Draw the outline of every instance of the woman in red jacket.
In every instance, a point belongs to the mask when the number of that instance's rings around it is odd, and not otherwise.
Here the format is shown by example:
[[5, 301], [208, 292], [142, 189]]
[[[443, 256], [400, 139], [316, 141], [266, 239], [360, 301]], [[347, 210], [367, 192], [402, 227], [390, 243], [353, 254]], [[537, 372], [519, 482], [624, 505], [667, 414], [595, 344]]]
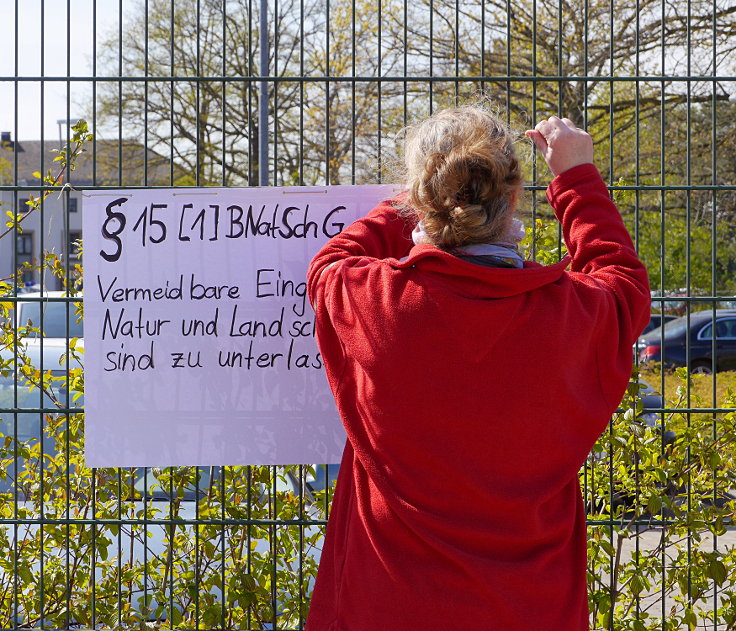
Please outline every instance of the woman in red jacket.
[[308, 620], [307, 631], [447, 631], [451, 629], [515, 631], [582, 631], [588, 628], [585, 515], [578, 480], [578, 470], [619, 403], [629, 379], [634, 341], [650, 317], [647, 273], [594, 164], [591, 137], [568, 120], [551, 117], [527, 132], [555, 175], [546, 194], [562, 226], [569, 257], [552, 267], [521, 260], [517, 245], [522, 233], [513, 217], [522, 182], [511, 136], [495, 117], [477, 107], [446, 110], [409, 129], [405, 144], [408, 192], [403, 199], [386, 201], [327, 243], [312, 262], [308, 276], [309, 296], [316, 312], [318, 340], [330, 384], [348, 435]]

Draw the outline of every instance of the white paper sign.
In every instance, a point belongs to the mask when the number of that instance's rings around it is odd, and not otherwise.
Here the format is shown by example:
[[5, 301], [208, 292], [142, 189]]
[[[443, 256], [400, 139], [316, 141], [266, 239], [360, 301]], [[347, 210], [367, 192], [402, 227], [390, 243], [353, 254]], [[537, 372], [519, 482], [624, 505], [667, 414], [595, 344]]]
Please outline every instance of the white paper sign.
[[306, 269], [313, 255], [331, 237], [395, 192], [392, 186], [357, 186], [232, 189], [152, 189], [90, 192], [84, 202], [85, 399], [86, 463], [94, 467], [325, 463], [339, 462], [345, 439], [314, 338], [314, 314], [306, 297]]

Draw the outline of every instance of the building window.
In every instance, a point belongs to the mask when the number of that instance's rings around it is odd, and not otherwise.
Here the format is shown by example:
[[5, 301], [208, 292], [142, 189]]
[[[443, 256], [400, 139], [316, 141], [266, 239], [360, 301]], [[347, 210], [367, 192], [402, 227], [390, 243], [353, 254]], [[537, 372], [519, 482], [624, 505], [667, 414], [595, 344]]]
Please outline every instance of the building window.
[[32, 233], [28, 232], [24, 232], [17, 235], [16, 242], [16, 251], [19, 257], [22, 255], [32, 255], [33, 237]]
[[68, 209], [70, 213], [76, 213], [78, 210], [78, 198], [70, 197], [68, 199]]
[[29, 198], [20, 198], [18, 202], [18, 210], [20, 213], [24, 213], [28, 211], [30, 208], [27, 203], [29, 200]]
[[33, 269], [23, 269], [24, 264], [31, 264], [33, 261], [33, 232], [24, 232], [16, 235], [16, 249], [17, 267], [22, 270], [19, 280], [25, 284], [33, 284], [35, 274]]
[[68, 234], [69, 239], [68, 244], [69, 259], [77, 261], [81, 259], [81, 247], [82, 231], [77, 230], [73, 231], [69, 231]]

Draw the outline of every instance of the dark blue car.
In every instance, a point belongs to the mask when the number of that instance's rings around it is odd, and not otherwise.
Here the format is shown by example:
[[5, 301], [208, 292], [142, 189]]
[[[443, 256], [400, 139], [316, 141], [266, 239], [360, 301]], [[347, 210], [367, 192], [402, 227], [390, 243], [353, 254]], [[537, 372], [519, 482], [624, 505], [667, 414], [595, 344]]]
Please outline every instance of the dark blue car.
[[641, 363], [658, 362], [668, 366], [686, 366], [694, 373], [710, 373], [714, 371], [736, 370], [736, 309], [720, 309], [695, 312], [668, 322], [664, 326], [652, 330], [639, 338], [637, 349]]

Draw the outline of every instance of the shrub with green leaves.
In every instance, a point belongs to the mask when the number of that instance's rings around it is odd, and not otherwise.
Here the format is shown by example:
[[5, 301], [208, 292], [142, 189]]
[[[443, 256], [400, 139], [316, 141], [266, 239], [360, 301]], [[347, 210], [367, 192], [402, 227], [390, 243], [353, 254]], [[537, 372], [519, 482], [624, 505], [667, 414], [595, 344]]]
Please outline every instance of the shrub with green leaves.
[[[717, 540], [734, 526], [736, 475], [736, 395], [730, 391], [718, 403], [718, 413], [696, 411], [707, 404], [691, 391], [691, 378], [685, 369], [678, 369], [670, 378], [679, 382], [673, 399], [665, 401], [665, 411], [653, 427], [639, 421], [641, 410], [638, 378], [633, 379], [621, 406], [623, 411], [615, 415], [608, 430], [600, 438], [580, 475], [589, 512], [588, 563], [589, 602], [594, 628], [623, 630], [712, 628], [716, 621], [720, 629], [736, 629], [736, 549]], [[673, 442], [662, 440], [667, 429], [676, 434]]]

